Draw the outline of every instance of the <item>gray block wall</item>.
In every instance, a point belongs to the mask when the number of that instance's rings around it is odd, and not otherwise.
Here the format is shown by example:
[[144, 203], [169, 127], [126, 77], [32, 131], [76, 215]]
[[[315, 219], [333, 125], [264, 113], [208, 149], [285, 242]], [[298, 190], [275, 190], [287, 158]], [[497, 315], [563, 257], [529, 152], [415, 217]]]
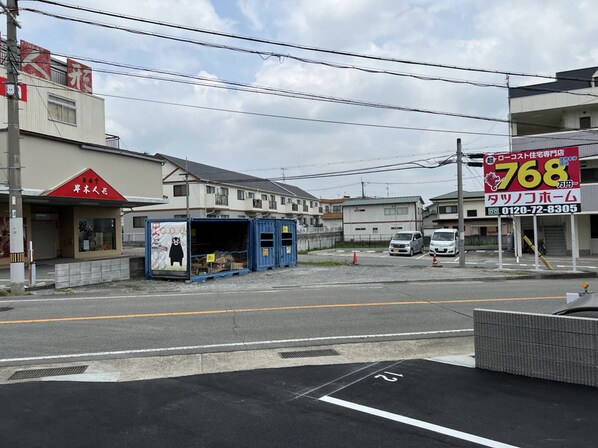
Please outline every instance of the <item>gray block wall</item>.
[[476, 367], [484, 369], [558, 381], [598, 387], [598, 365], [596, 352], [598, 345], [598, 319], [475, 309], [474, 314], [474, 338]]
[[59, 264], [55, 265], [55, 289], [96, 284], [130, 279], [130, 262], [128, 258], [118, 258], [114, 259], [99, 260], [71, 263]]

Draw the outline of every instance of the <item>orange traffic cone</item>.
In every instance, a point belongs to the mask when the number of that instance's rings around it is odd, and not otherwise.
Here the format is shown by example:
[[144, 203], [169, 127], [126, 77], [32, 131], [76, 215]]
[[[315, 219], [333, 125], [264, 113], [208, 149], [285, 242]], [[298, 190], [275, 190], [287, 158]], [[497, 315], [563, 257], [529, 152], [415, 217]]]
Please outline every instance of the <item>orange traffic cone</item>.
[[352, 264], [354, 265], [358, 265], [359, 264], [358, 261], [356, 253], [356, 251], [354, 251]]

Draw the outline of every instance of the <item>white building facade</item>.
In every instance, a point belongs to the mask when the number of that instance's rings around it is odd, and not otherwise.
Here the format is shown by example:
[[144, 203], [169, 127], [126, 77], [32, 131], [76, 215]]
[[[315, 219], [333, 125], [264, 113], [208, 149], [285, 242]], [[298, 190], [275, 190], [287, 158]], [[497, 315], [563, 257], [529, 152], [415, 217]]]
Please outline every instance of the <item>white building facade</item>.
[[422, 220], [423, 204], [422, 198], [418, 196], [411, 196], [407, 197], [369, 198], [346, 200], [342, 205], [344, 241], [362, 241], [389, 240], [399, 230], [414, 230], [421, 231], [423, 226]]
[[[556, 81], [509, 89], [512, 130], [512, 150], [516, 152], [534, 150], [570, 147], [578, 147], [581, 164], [581, 212], [573, 215], [563, 214], [537, 217], [538, 223], [538, 239], [544, 241], [548, 255], [598, 255], [598, 101], [598, 66], [556, 73]], [[521, 251], [521, 235], [533, 236], [532, 216], [515, 217], [514, 223], [516, 250]]]
[[124, 235], [125, 241], [138, 242], [144, 241], [145, 219], [182, 218], [283, 218], [297, 221], [299, 229], [319, 227], [321, 223], [322, 208], [318, 199], [297, 187], [219, 168], [162, 154], [156, 154], [163, 161], [162, 172], [163, 195], [169, 202], [157, 206], [141, 207], [126, 211], [123, 215]]

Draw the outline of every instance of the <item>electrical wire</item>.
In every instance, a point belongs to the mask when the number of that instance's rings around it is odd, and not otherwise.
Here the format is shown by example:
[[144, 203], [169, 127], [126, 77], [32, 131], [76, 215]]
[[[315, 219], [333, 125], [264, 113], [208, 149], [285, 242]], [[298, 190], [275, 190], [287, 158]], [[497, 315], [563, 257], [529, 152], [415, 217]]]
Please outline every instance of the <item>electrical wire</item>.
[[[260, 38], [227, 33], [149, 19], [74, 5], [48, 0], [31, 0], [37, 2], [65, 8], [72, 9], [115, 18], [128, 20], [148, 24], [222, 37], [284, 47], [334, 55], [338, 55], [371, 60], [421, 66], [480, 73], [495, 74], [506, 76], [528, 77], [553, 80], [558, 79], [581, 81], [585, 80], [573, 77], [563, 77], [557, 78], [553, 75], [537, 74], [490, 69], [478, 68], [401, 59], [339, 50], [328, 49]], [[72, 19], [64, 16], [53, 15], [47, 12], [26, 8], [20, 9], [50, 16], [66, 20]], [[278, 53], [271, 56], [279, 57], [290, 57], [288, 55]]]

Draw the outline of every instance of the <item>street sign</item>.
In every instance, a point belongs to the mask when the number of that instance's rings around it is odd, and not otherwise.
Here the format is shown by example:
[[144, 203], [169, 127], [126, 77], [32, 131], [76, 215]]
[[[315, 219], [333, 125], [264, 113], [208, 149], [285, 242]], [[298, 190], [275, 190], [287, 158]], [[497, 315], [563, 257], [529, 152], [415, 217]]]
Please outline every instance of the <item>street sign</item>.
[[581, 200], [579, 151], [577, 147], [507, 153], [492, 154], [484, 156], [484, 182], [486, 215], [493, 216], [576, 213], [581, 211]]

